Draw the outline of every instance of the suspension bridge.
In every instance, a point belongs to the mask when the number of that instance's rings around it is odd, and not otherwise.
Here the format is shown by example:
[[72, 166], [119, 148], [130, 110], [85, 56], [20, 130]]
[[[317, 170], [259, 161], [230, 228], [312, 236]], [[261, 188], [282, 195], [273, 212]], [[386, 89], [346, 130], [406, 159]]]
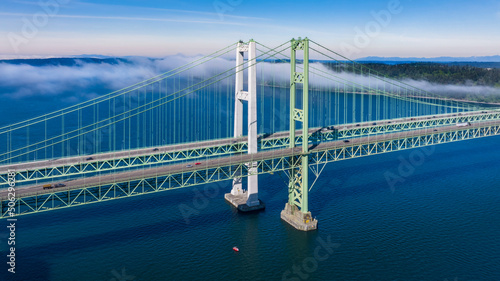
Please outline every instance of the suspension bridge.
[[167, 72], [120, 90], [78, 104], [5, 126], [0, 128], [0, 218], [7, 218], [215, 182], [227, 182], [228, 191], [224, 198], [243, 212], [265, 208], [265, 204], [259, 198], [257, 177], [261, 174], [278, 174], [284, 178], [288, 187], [288, 200], [280, 217], [294, 227], [304, 231], [317, 229], [317, 222], [309, 210], [308, 195], [327, 163], [407, 149], [472, 139], [500, 134], [500, 110], [488, 105], [452, 99], [419, 89], [406, 82], [391, 79], [343, 56], [312, 40], [298, 38], [272, 48], [255, 41], [237, 42], [213, 53], [179, 65], [172, 64]]

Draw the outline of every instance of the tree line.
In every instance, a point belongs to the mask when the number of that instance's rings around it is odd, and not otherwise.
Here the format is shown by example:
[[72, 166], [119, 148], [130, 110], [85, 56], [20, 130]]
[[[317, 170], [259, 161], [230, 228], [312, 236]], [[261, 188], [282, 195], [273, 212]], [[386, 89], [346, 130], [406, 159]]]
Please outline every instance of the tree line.
[[464, 86], [484, 86], [496, 88], [499, 91], [493, 90], [497, 94], [492, 94], [491, 91], [486, 93], [478, 92], [472, 92], [468, 93], [460, 92], [455, 92], [435, 93], [437, 94], [475, 101], [488, 102], [500, 102], [500, 68], [484, 68], [467, 65], [448, 64], [421, 62], [396, 64], [374, 63], [370, 62], [366, 63], [352, 63], [348, 64], [333, 62], [323, 63], [330, 69], [337, 72], [349, 72], [367, 75], [367, 74], [383, 76], [398, 80], [403, 80], [408, 79], [420, 81], [425, 81], [436, 84]]

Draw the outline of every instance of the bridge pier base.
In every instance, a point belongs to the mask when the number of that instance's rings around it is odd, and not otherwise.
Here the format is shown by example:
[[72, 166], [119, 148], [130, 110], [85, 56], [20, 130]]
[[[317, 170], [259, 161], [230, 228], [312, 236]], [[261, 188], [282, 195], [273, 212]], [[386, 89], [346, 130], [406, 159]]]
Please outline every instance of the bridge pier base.
[[239, 195], [243, 194], [242, 183], [242, 179], [243, 178], [239, 177], [233, 180], [233, 186], [230, 194], [235, 195]]
[[295, 228], [302, 231], [309, 231], [316, 230], [318, 221], [311, 216], [311, 212], [307, 212], [305, 213], [301, 212], [297, 206], [286, 203], [285, 209], [281, 213], [281, 219], [283, 220]]
[[265, 203], [258, 199], [257, 198], [258, 202], [254, 202], [250, 206], [247, 204], [248, 200], [248, 194], [245, 190], [240, 194], [234, 195], [231, 193], [226, 193], [224, 197], [225, 197], [225, 200], [235, 207], [241, 212], [249, 212], [261, 210], [265, 209]]

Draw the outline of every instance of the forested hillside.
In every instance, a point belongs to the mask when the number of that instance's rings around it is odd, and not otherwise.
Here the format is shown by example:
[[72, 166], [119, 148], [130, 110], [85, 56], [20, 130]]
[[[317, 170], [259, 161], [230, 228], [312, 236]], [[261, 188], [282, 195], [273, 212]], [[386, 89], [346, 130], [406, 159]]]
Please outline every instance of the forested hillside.
[[[339, 67], [339, 63], [323, 63], [330, 69], [337, 72], [343, 71], [367, 74], [365, 73], [377, 74], [399, 80], [425, 81], [433, 85], [432, 89], [438, 89], [433, 91], [437, 95], [483, 102], [500, 102], [500, 68], [484, 68], [467, 65], [453, 65], [448, 64], [419, 62], [419, 63], [388, 64], [382, 63], [368, 63], [356, 64], [356, 67]], [[438, 87], [441, 86], [449, 86], [451, 85], [456, 87]]]
[[483, 68], [468, 66], [451, 65], [434, 63], [416, 63], [391, 65], [378, 63], [365, 63], [364, 65], [371, 69], [375, 70], [392, 78], [401, 79], [426, 80], [433, 83], [461, 85], [474, 85], [500, 87], [500, 69], [494, 68]]

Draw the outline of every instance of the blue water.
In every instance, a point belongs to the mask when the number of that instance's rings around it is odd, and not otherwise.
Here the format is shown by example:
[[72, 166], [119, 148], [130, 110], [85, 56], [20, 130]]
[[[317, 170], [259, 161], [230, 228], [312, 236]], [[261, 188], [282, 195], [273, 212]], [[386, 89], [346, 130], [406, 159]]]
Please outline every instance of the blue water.
[[[230, 182], [169, 191], [132, 198], [19, 217], [17, 231], [17, 266], [15, 275], [9, 274], [5, 265], [0, 272], [0, 280], [461, 280], [500, 280], [500, 161], [499, 136], [436, 146], [434, 150], [409, 150], [328, 164], [310, 193], [310, 211], [319, 221], [319, 230], [303, 234], [282, 222], [279, 216], [287, 197], [284, 175], [264, 175], [259, 178], [260, 196], [267, 206], [265, 211], [255, 214], [240, 215], [224, 201], [223, 194], [230, 191]], [[389, 171], [397, 175], [402, 158], [414, 163], [412, 172], [405, 173], [403, 179], [391, 188], [385, 176]], [[5, 254], [7, 240], [2, 236], [0, 248]], [[326, 250], [318, 239], [330, 244]], [[239, 246], [240, 252], [233, 252], [232, 246]]]

